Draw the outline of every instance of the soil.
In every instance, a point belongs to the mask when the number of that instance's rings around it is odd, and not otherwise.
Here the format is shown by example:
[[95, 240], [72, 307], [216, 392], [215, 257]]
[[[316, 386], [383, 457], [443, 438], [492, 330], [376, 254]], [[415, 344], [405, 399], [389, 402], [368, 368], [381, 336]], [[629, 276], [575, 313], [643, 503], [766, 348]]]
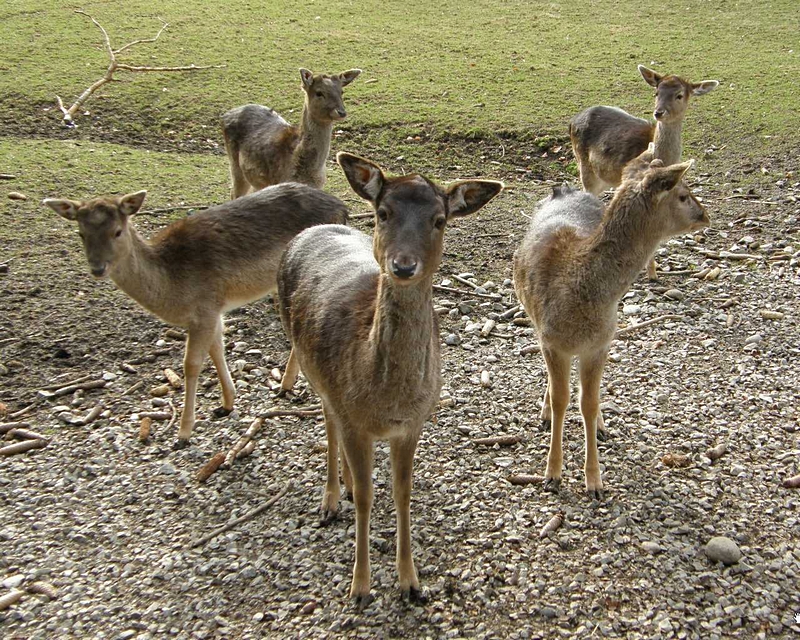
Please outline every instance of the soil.
[[[413, 553], [428, 600], [420, 605], [401, 602], [394, 567], [394, 519], [387, 445], [376, 449], [375, 498], [371, 527], [373, 603], [360, 612], [347, 601], [354, 545], [354, 507], [345, 499], [339, 521], [321, 527], [318, 512], [325, 471], [325, 436], [321, 419], [280, 418], [262, 428], [255, 453], [199, 484], [195, 474], [216, 452], [228, 450], [255, 417], [269, 407], [304, 407], [317, 401], [302, 379], [294, 396], [277, 398], [272, 370], [283, 366], [289, 349], [272, 302], [265, 300], [228, 314], [226, 345], [239, 392], [233, 415], [214, 418], [220, 392], [210, 363], [204, 373], [191, 447], [175, 450], [177, 424], [155, 420], [149, 440], [138, 441], [141, 411], [181, 411], [181, 391], [154, 400], [149, 389], [165, 383], [164, 368], [182, 369], [183, 342], [108, 282], [92, 280], [76, 239], [55, 223], [33, 243], [21, 239], [4, 248], [0, 265], [0, 403], [0, 421], [22, 420], [51, 439], [46, 448], [0, 459], [1, 594], [45, 580], [58, 590], [55, 598], [29, 594], [0, 614], [0, 632], [6, 638], [254, 638], [265, 637], [462, 638], [539, 638], [562, 637], [666, 638], [793, 637], [799, 632], [800, 492], [780, 484], [800, 471], [799, 371], [800, 195], [797, 157], [738, 160], [734, 169], [695, 175], [695, 187], [710, 212], [713, 228], [671, 241], [658, 254], [662, 277], [654, 284], [640, 278], [619, 306], [621, 327], [668, 314], [680, 316], [625, 335], [613, 344], [601, 391], [608, 434], [599, 449], [607, 496], [591, 501], [583, 489], [583, 435], [577, 407], [570, 405], [565, 433], [565, 474], [559, 495], [509, 483], [509, 475], [543, 473], [549, 438], [537, 419], [546, 380], [533, 329], [497, 317], [517, 305], [511, 284], [511, 259], [537, 200], [562, 178], [571, 158], [558, 139], [539, 150], [535, 142], [437, 139], [423, 142], [447, 156], [436, 175], [445, 181], [485, 165], [502, 144], [508, 191], [478, 216], [451, 224], [439, 278], [463, 294], [436, 293], [443, 344], [444, 403], [424, 433], [415, 462], [412, 514]], [[291, 479], [295, 486], [269, 510], [196, 548], [191, 541], [276, 495]], [[725, 536], [741, 550], [742, 559], [729, 566], [708, 559], [704, 546], [714, 536]], [[46, 400], [41, 389], [88, 375], [107, 385]], [[158, 142], [148, 133], [139, 142], [154, 148], [215, 152], [218, 148]], [[478, 297], [451, 275], [468, 274], [497, 300]], [[476, 437], [518, 434], [518, 444], [481, 446]], [[83, 426], [63, 422], [100, 406], [101, 417]], [[380, 158], [389, 156], [385, 149], [370, 149], [369, 132], [347, 131]], [[546, 538], [538, 532], [558, 512], [565, 523]], [[79, 135], [114, 141], [113, 133], [83, 126]], [[498, 318], [494, 332], [483, 338], [479, 331], [488, 318]], [[721, 270], [714, 281], [691, 276], [716, 266]], [[728, 452], [711, 461], [707, 449], [725, 443]], [[664, 464], [665, 455], [685, 456], [685, 467]], [[708, 256], [704, 251], [754, 255], [745, 259]], [[148, 235], [158, 227], [147, 218], [138, 223]], [[61, 135], [55, 126], [36, 135]], [[355, 224], [369, 233], [370, 220]]]

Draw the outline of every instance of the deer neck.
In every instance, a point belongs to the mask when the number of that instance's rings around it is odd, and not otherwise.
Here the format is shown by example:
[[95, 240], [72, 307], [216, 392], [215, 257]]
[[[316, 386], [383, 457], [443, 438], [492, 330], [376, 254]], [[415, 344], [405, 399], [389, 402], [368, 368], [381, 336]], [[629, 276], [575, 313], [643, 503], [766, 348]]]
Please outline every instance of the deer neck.
[[654, 138], [654, 158], [662, 160], [666, 167], [680, 162], [682, 150], [682, 119], [676, 122], [664, 123], [657, 120], [656, 124]]
[[295, 180], [319, 187], [324, 183], [325, 165], [330, 149], [333, 122], [321, 122], [312, 118], [306, 105], [303, 111], [299, 130], [300, 134], [299, 141], [294, 153]]
[[620, 192], [612, 201], [595, 233], [589, 240], [583, 266], [586, 289], [594, 299], [601, 295], [608, 303], [616, 303], [629, 288], [642, 270], [662, 239], [659, 226], [653, 222], [657, 217], [654, 210], [655, 204], [638, 192]]
[[109, 276], [121, 290], [141, 305], [152, 312], [163, 317], [163, 296], [159, 294], [164, 291], [165, 270], [158, 264], [152, 248], [131, 225], [129, 231], [129, 250], [126, 256], [121, 259], [110, 269]]
[[434, 326], [432, 296], [432, 279], [426, 279], [415, 284], [407, 286], [392, 285], [387, 274], [381, 274], [378, 287], [377, 302], [368, 343], [375, 368], [374, 374], [381, 385], [393, 390], [391, 395], [401, 403], [411, 401], [421, 385], [430, 388], [435, 371], [436, 345], [438, 345], [438, 334], [433, 341]]

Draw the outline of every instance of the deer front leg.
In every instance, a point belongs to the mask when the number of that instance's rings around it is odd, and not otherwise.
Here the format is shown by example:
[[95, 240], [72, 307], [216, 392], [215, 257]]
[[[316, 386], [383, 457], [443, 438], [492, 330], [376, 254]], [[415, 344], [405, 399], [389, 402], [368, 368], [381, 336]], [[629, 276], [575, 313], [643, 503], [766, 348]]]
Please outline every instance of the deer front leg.
[[569, 389], [570, 357], [548, 349], [542, 349], [548, 370], [548, 393], [552, 417], [551, 422], [551, 436], [544, 487], [548, 491], [557, 492], [560, 488], [563, 464], [563, 452], [562, 448], [564, 419], [569, 399]]
[[[343, 447], [352, 474], [354, 499], [356, 515], [356, 532], [355, 561], [350, 592], [350, 597], [355, 599], [357, 606], [364, 608], [370, 601], [369, 525], [373, 498], [372, 472], [373, 468], [373, 441], [365, 434], [359, 433], [351, 434], [343, 433]], [[352, 428], [351, 424], [346, 426]]]
[[323, 402], [323, 409], [327, 438], [327, 476], [321, 508], [321, 522], [325, 524], [329, 523], [337, 517], [340, 497], [340, 488], [338, 462], [339, 458], [339, 451], [338, 438], [339, 426], [333, 413], [328, 409], [327, 404]]
[[540, 418], [542, 422], [542, 429], [550, 429], [552, 421], [552, 411], [550, 401], [549, 382], [548, 382], [545, 393], [542, 408], [540, 414]]
[[226, 360], [224, 352], [223, 331], [223, 325], [220, 317], [216, 330], [209, 352], [213, 363], [217, 372], [222, 391], [222, 406], [215, 409], [213, 413], [217, 417], [222, 417], [231, 413], [233, 409], [235, 396], [236, 395], [235, 388]]
[[597, 446], [597, 433], [598, 423], [602, 424], [599, 408], [599, 395], [601, 379], [606, 359], [606, 350], [587, 358], [581, 358], [579, 362], [580, 387], [580, 406], [584, 424], [585, 434], [585, 476], [586, 488], [592, 498], [601, 499], [603, 487], [599, 466], [599, 456]]
[[184, 406], [178, 434], [177, 448], [187, 446], [195, 421], [195, 405], [198, 380], [206, 354], [210, 352], [215, 336], [215, 324], [210, 324], [199, 326], [189, 327], [184, 360], [184, 373], [186, 384]]
[[411, 551], [410, 518], [410, 498], [412, 483], [413, 460], [421, 428], [417, 428], [414, 433], [402, 438], [390, 440], [391, 460], [393, 479], [393, 495], [395, 504], [397, 528], [396, 557], [396, 566], [398, 574], [401, 592], [404, 599], [416, 601], [421, 598], [419, 582]]
[[286, 364], [284, 374], [281, 380], [281, 389], [280, 394], [282, 395], [291, 390], [295, 384], [300, 368], [296, 353], [293, 346]]

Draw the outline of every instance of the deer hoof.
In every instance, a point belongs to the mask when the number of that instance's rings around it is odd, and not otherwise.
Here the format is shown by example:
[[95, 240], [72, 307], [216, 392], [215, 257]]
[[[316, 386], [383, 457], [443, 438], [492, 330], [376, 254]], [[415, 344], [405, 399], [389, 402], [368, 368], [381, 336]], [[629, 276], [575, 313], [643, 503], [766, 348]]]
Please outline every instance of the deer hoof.
[[544, 432], [549, 432], [551, 429], [552, 423], [550, 419], [542, 419], [540, 430]]
[[365, 593], [367, 594], [358, 595], [353, 598], [353, 602], [355, 606], [360, 613], [362, 611], [366, 608], [374, 601], [374, 597], [369, 593]]
[[425, 604], [428, 600], [428, 593], [420, 588], [412, 586], [406, 589], [402, 589], [401, 594], [402, 600], [410, 604]]
[[602, 501], [604, 497], [604, 493], [602, 489], [589, 489], [588, 492], [589, 498], [592, 500]]
[[221, 418], [227, 416], [232, 413], [233, 409], [227, 409], [224, 407], [217, 407], [212, 411], [212, 415], [216, 418]]
[[610, 436], [608, 430], [604, 428], [598, 428], [596, 432], [596, 436], [598, 441], [602, 442], [606, 442], [610, 440]]
[[189, 445], [189, 439], [183, 439], [179, 438], [174, 442], [173, 446], [173, 450], [181, 450], [187, 448]]
[[547, 478], [544, 483], [544, 490], [551, 493], [559, 493], [561, 482], [561, 478]]
[[332, 523], [338, 519], [338, 512], [334, 510], [328, 509], [323, 509], [320, 515], [320, 525], [328, 525]]

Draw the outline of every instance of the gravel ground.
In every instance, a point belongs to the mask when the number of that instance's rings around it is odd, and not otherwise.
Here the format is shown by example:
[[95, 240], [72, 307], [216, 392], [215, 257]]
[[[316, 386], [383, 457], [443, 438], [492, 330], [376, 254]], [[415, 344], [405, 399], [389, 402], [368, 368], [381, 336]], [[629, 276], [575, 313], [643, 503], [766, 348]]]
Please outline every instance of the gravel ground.
[[[36, 248], [11, 246], [13, 261], [0, 276], [0, 393], [9, 414], [34, 404], [22, 420], [53, 438], [47, 448], [0, 459], [1, 594], [45, 580], [58, 590], [55, 598], [29, 594], [0, 614], [0, 635], [5, 638], [326, 638], [799, 638], [795, 614], [800, 611], [800, 493], [780, 484], [800, 471], [798, 300], [800, 269], [800, 191], [791, 167], [773, 167], [753, 195], [737, 188], [738, 175], [700, 176], [695, 186], [706, 199], [714, 227], [697, 236], [674, 239], [661, 252], [659, 264], [674, 271], [715, 269], [708, 278], [664, 274], [656, 284], [640, 279], [619, 306], [620, 327], [670, 314], [679, 317], [622, 335], [613, 345], [602, 388], [607, 437], [599, 446], [607, 497], [591, 502], [583, 490], [583, 431], [574, 402], [565, 427], [565, 475], [560, 495], [546, 494], [538, 484], [511, 485], [511, 474], [543, 474], [549, 438], [537, 419], [546, 377], [534, 334], [514, 308], [510, 261], [534, 205], [548, 187], [519, 181], [477, 219], [458, 221], [451, 227], [439, 283], [462, 289], [463, 295], [438, 291], [445, 383], [441, 409], [426, 428], [417, 453], [412, 500], [412, 536], [415, 560], [429, 600], [420, 606], [401, 603], [394, 568], [394, 521], [387, 445], [376, 450], [375, 499], [371, 528], [374, 602], [360, 613], [348, 602], [354, 543], [354, 506], [345, 500], [339, 521], [324, 527], [316, 520], [325, 469], [323, 424], [320, 419], [281, 418], [263, 428], [255, 453], [199, 484], [195, 473], [215, 452], [227, 450], [257, 414], [270, 406], [303, 407], [316, 401], [301, 380], [294, 398], [276, 399], [271, 371], [289, 355], [273, 305], [266, 300], [230, 315], [227, 342], [239, 392], [234, 415], [213, 420], [219, 390], [210, 364], [198, 405], [198, 422], [189, 449], [173, 450], [178, 425], [156, 420], [148, 443], [138, 442], [139, 413], [181, 405], [180, 392], [153, 400], [147, 391], [163, 383], [165, 366], [180, 371], [183, 344], [107, 282], [92, 282], [71, 236], [68, 255], [59, 248], [69, 230], [54, 223]], [[291, 479], [295, 486], [267, 511], [194, 549], [191, 541], [277, 495]], [[106, 379], [107, 386], [47, 400], [37, 397], [38, 389], [87, 374]], [[741, 559], [728, 566], [707, 557], [706, 544], [719, 535], [740, 550]], [[63, 422], [67, 416], [84, 416], [100, 402], [105, 413], [85, 426]], [[474, 440], [495, 435], [520, 435], [517, 444], [484, 446]], [[451, 276], [468, 274], [492, 298], [479, 297]], [[563, 526], [542, 539], [540, 530], [556, 513], [563, 513]], [[723, 443], [728, 451], [712, 462], [707, 450]], [[480, 331], [491, 318], [497, 323], [486, 337]], [[52, 278], [40, 278], [43, 264], [52, 266]], [[722, 250], [756, 258], [725, 258]]]

